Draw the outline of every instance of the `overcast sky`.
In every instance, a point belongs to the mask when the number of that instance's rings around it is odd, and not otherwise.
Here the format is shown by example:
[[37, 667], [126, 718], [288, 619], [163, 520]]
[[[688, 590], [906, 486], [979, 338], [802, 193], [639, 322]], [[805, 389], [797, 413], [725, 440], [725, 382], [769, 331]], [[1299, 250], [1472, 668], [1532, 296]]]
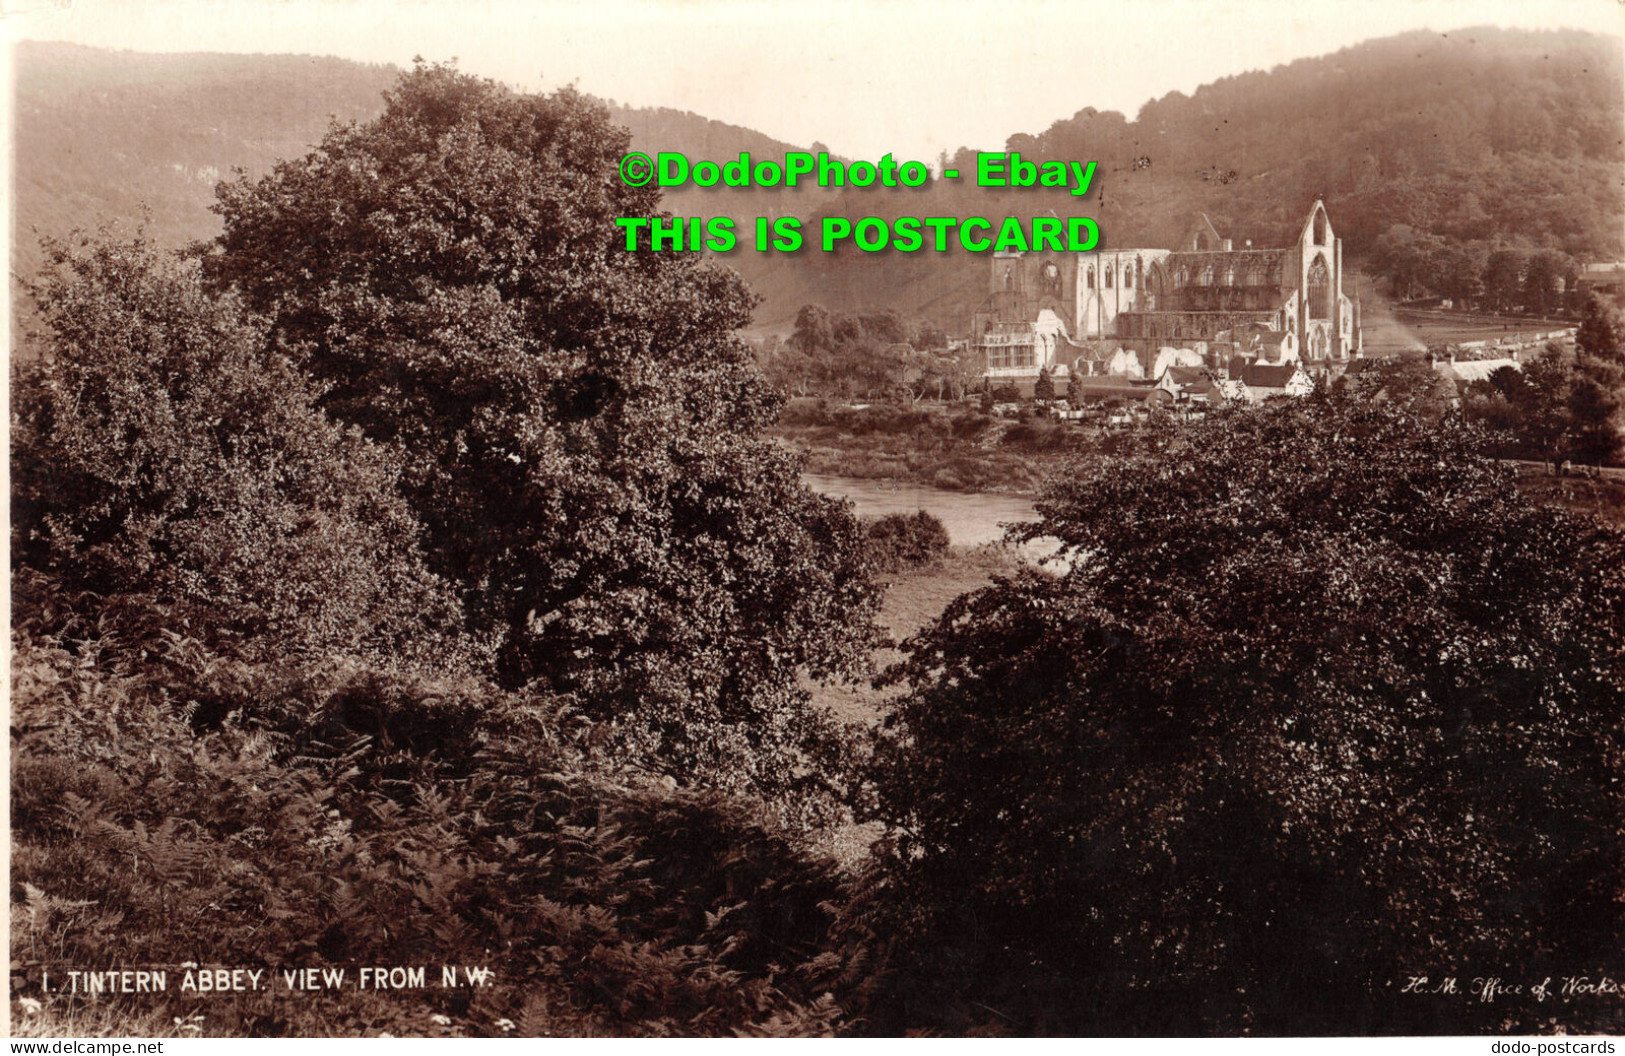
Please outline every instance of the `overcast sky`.
[[746, 3], [687, 0], [525, 3], [501, 0], [0, 0], [8, 36], [138, 50], [313, 53], [405, 65], [418, 53], [429, 59], [459, 58], [460, 67], [532, 91], [574, 82], [585, 91], [625, 103], [690, 110], [802, 145], [819, 139], [849, 157], [933, 160], [940, 148], [1000, 146], [1011, 132], [1036, 132], [1088, 105], [1133, 116], [1145, 101], [1220, 78], [1330, 52], [1366, 39], [1418, 28], [1447, 31], [1478, 25], [1625, 31], [1625, 3], [1617, 0], [1091, 0], [1070, 3], [1017, 0], [807, 0]]

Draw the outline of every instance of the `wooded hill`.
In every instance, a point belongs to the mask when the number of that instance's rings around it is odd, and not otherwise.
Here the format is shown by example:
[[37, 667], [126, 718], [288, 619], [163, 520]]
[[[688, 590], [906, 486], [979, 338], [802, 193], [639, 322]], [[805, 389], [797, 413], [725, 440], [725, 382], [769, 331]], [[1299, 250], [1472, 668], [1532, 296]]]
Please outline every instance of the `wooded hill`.
[[[1035, 160], [1097, 161], [1096, 189], [1081, 201], [1062, 191], [983, 189], [964, 179], [915, 192], [689, 189], [667, 196], [667, 207], [681, 215], [1005, 216], [1090, 215], [1099, 221], [1104, 245], [1166, 245], [1177, 239], [1195, 209], [1207, 212], [1224, 235], [1265, 246], [1289, 241], [1314, 197], [1323, 197], [1350, 257], [1382, 271], [1384, 247], [1409, 241], [1470, 245], [1475, 252], [1553, 250], [1579, 260], [1617, 260], [1621, 253], [1624, 76], [1618, 39], [1573, 31], [1539, 32], [1485, 28], [1446, 33], [1415, 31], [1149, 101], [1135, 119], [1088, 107], [1036, 134], [1016, 133], [1002, 146]], [[172, 245], [216, 234], [212, 184], [238, 166], [257, 176], [278, 158], [299, 156], [321, 137], [331, 116], [345, 121], [377, 114], [394, 69], [309, 56], [150, 55], [27, 42], [17, 48], [17, 222], [13, 266], [26, 275], [38, 264], [36, 234], [55, 235], [115, 218], [134, 224], [145, 206], [148, 233]], [[787, 330], [801, 304], [818, 303], [844, 310], [896, 309], [959, 331], [984, 295], [985, 259], [965, 252], [762, 255], [744, 248], [728, 259], [764, 298], [755, 325]], [[759, 159], [805, 148], [686, 112], [611, 106], [640, 148], [724, 161], [746, 150]], [[973, 172], [975, 149], [1000, 149], [988, 143], [959, 151], [953, 163]]]
[[[966, 182], [934, 184], [927, 204], [935, 216], [1090, 215], [1099, 221], [1104, 246], [1168, 246], [1177, 241], [1199, 209], [1236, 245], [1279, 246], [1294, 239], [1314, 198], [1323, 198], [1349, 258], [1383, 272], [1386, 242], [1428, 239], [1474, 247], [1480, 256], [1497, 249], [1554, 250], [1580, 260], [1618, 260], [1625, 201], [1621, 191], [1622, 64], [1619, 39], [1580, 33], [1477, 29], [1446, 34], [1418, 32], [1372, 41], [1330, 55], [1219, 80], [1188, 97], [1176, 92], [1143, 106], [1136, 120], [1088, 108], [1036, 135], [1014, 134], [1006, 145], [1031, 160], [1097, 160], [1096, 188], [1082, 203], [1062, 190], [988, 190]], [[893, 291], [922, 288], [920, 271], [942, 266], [929, 258], [851, 253], [858, 270], [887, 273], [860, 284], [882, 298]], [[838, 213], [920, 211], [925, 205], [856, 192], [839, 204]], [[950, 267], [967, 279], [931, 284], [936, 289], [985, 290], [985, 261], [949, 254]], [[969, 305], [893, 300], [891, 307], [949, 314], [943, 324], [963, 328]], [[951, 162], [962, 172], [974, 167], [974, 151], [961, 149]], [[814, 266], [834, 272], [834, 261], [814, 261]]]

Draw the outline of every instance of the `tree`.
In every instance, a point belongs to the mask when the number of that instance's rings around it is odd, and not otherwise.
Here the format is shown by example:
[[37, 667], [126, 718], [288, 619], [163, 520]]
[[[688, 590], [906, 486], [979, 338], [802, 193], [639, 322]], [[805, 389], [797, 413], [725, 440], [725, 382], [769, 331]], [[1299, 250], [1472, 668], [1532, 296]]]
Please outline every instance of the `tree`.
[[[1451, 417], [1429, 423], [1387, 406], [1336, 396], [1219, 412], [1198, 426], [1134, 437], [1126, 460], [1084, 463], [1055, 482], [1018, 538], [1058, 540], [1062, 571], [1027, 570], [956, 600], [890, 676], [909, 687], [890, 714], [875, 773], [880, 815], [892, 823], [885, 862], [890, 923], [900, 930], [891, 994], [919, 1026], [963, 1031], [997, 1015], [1000, 1029], [1026, 1033], [1406, 1033], [1552, 1029], [1552, 1007], [1425, 998], [1400, 992], [1409, 975], [1470, 980], [1482, 964], [1515, 955], [1532, 978], [1613, 955], [1625, 935], [1617, 889], [1622, 861], [1619, 701], [1624, 693], [1625, 537], [1598, 522], [1523, 498], [1511, 470], [1473, 453], [1483, 438]], [[1601, 1022], [1606, 1012], [1565, 1007], [1570, 1030]]]
[[1524, 288], [1525, 255], [1515, 250], [1497, 250], [1489, 254], [1481, 281], [1485, 298], [1493, 311], [1505, 311], [1518, 307]]
[[143, 595], [190, 608], [196, 621], [277, 651], [404, 656], [452, 667], [476, 657], [460, 637], [461, 612], [449, 587], [429, 572], [418, 546], [421, 527], [395, 489], [401, 466], [392, 452], [331, 421], [316, 406], [317, 391], [267, 339], [265, 322], [245, 315], [235, 299], [210, 300], [201, 290], [197, 270], [158, 256], [145, 241], [47, 245], [49, 271], [32, 291], [49, 330], [47, 359], [16, 373], [13, 390], [13, 560], [51, 575], [70, 590]]
[[1523, 283], [1523, 302], [1528, 310], [1543, 314], [1560, 306], [1561, 296], [1558, 288], [1564, 277], [1571, 270], [1571, 263], [1564, 254], [1553, 251], [1541, 251], [1530, 256], [1527, 261]]
[[1041, 402], [1053, 401], [1056, 397], [1055, 385], [1049, 369], [1044, 367], [1040, 372], [1034, 387], [1034, 400]]
[[1625, 372], [1620, 366], [1598, 362], [1583, 369], [1573, 378], [1567, 397], [1566, 405], [1570, 426], [1566, 447], [1567, 456], [1575, 461], [1599, 466], [1615, 456], [1625, 438], [1618, 417], [1621, 406], [1621, 379]]
[[1621, 322], [1618, 312], [1605, 303], [1593, 292], [1582, 308], [1580, 324], [1577, 331], [1576, 342], [1577, 349], [1582, 355], [1618, 364], [1625, 364], [1625, 326]]
[[1465, 308], [1481, 295], [1480, 278], [1485, 269], [1488, 253], [1480, 243], [1447, 243], [1433, 255], [1433, 275], [1430, 283], [1440, 294], [1453, 300], [1458, 307]]
[[835, 349], [835, 344], [832, 313], [820, 305], [803, 305], [798, 312], [793, 333], [790, 339], [791, 346], [805, 353], [825, 352]]
[[1395, 224], [1385, 231], [1380, 242], [1378, 265], [1390, 279], [1396, 296], [1401, 299], [1410, 299], [1429, 287], [1436, 287], [1434, 258], [1443, 245], [1439, 239], [1425, 232], [1417, 232], [1409, 224]]
[[1386, 359], [1373, 364], [1371, 369], [1353, 377], [1352, 384], [1345, 383], [1342, 387], [1355, 397], [1388, 406], [1430, 420], [1436, 420], [1444, 414], [1449, 404], [1450, 395], [1445, 379], [1427, 359], [1406, 356]]
[[630, 139], [599, 106], [569, 89], [547, 96], [514, 95], [491, 82], [420, 62], [387, 97], [385, 114], [368, 124], [334, 128], [310, 156], [281, 164], [263, 180], [223, 184], [216, 194], [225, 229], [205, 266], [216, 287], [232, 289], [272, 318], [274, 332], [303, 349], [301, 363], [324, 387], [328, 412], [405, 454], [404, 492], [425, 524], [433, 568], [457, 584], [476, 630], [499, 638], [497, 674], [506, 685], [536, 682], [617, 723], [628, 744], [676, 775], [778, 794], [815, 781], [805, 756], [837, 741], [832, 721], [813, 706], [798, 677], [854, 674], [866, 664], [878, 594], [862, 558], [861, 529], [848, 508], [801, 485], [797, 460], [759, 435], [781, 406], [734, 331], [748, 321], [753, 298], [734, 274], [689, 253], [628, 252], [618, 219], [661, 217], [657, 189], [628, 187], [617, 171]]
[[1087, 366], [1080, 359], [1071, 369], [1068, 380], [1067, 395], [1070, 404], [1075, 408], [1083, 406], [1084, 402], [1084, 384], [1082, 380], [1087, 374]]
[[1506, 367], [1470, 389], [1463, 406], [1468, 416], [1511, 441], [1509, 453], [1550, 462], [1555, 472], [1565, 459], [1598, 465], [1614, 456], [1625, 437], [1619, 418], [1622, 391], [1625, 387], [1625, 366], [1603, 358], [1590, 358], [1552, 343], [1521, 372]]

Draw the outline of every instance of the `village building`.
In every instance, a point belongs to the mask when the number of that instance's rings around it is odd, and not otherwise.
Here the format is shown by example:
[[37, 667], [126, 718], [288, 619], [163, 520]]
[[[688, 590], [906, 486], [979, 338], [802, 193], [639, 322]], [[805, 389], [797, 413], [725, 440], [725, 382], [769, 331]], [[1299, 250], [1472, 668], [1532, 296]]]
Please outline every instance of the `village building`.
[[1576, 283], [1582, 297], [1593, 292], [1618, 299], [1625, 298], [1625, 262], [1606, 262], [1602, 263], [1588, 263], [1581, 266], [1576, 277]]
[[1170, 366], [1160, 374], [1149, 401], [1152, 405], [1187, 413], [1201, 412], [1220, 403], [1225, 399], [1218, 380], [1209, 368], [1190, 366]]
[[1469, 386], [1475, 382], [1488, 381], [1498, 370], [1507, 369], [1522, 372], [1524, 368], [1522, 363], [1516, 356], [1480, 359], [1461, 359], [1453, 354], [1443, 356], [1429, 356], [1431, 366], [1442, 378], [1441, 393], [1451, 407], [1458, 407]]
[[1240, 395], [1250, 403], [1258, 403], [1275, 396], [1299, 397], [1308, 395], [1314, 390], [1314, 381], [1298, 362], [1281, 364], [1248, 363], [1232, 369], [1232, 378], [1241, 382], [1242, 387]]
[[1237, 248], [1201, 214], [1176, 248], [1101, 249], [1072, 255], [1050, 251], [994, 253], [988, 297], [972, 324], [972, 343], [980, 350], [989, 382], [1028, 387], [1045, 368], [1059, 380], [1073, 373], [1144, 378], [1154, 382], [1172, 367], [1203, 367], [1228, 379], [1233, 366], [1305, 364], [1306, 374], [1336, 374], [1362, 351], [1359, 302], [1344, 293], [1343, 246], [1332, 230], [1323, 202], [1315, 201], [1293, 245], [1273, 249]]

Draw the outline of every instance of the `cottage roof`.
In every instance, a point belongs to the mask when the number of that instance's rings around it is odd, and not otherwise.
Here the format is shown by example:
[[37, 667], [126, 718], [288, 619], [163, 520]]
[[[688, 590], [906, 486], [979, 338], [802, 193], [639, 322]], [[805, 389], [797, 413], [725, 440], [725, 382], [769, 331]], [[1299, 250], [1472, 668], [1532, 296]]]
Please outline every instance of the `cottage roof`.
[[1241, 368], [1241, 380], [1250, 388], [1284, 388], [1299, 370], [1296, 364], [1271, 365], [1253, 364]]
[[1358, 357], [1350, 361], [1344, 371], [1345, 376], [1362, 374], [1372, 370], [1385, 361], [1385, 357]]
[[1513, 359], [1506, 358], [1479, 360], [1466, 360], [1453, 362], [1443, 361], [1434, 364], [1436, 369], [1460, 382], [1465, 383], [1486, 380], [1499, 369], [1506, 368], [1522, 371], [1522, 365]]

